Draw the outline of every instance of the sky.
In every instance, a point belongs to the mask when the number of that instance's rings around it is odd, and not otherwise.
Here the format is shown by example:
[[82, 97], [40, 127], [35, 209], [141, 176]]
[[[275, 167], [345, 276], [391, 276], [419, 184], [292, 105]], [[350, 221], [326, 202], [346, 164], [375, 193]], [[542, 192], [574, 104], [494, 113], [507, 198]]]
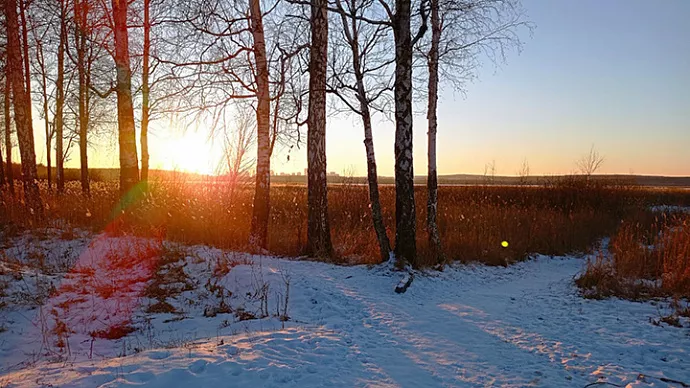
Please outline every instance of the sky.
[[[668, 175], [690, 175], [690, 22], [690, 0], [665, 0], [654, 2], [639, 0], [522, 0], [528, 18], [536, 27], [531, 35], [527, 30], [519, 32], [525, 44], [522, 51], [508, 53], [508, 62], [497, 67], [487, 61], [479, 71], [477, 80], [467, 85], [465, 97], [448, 88], [442, 90], [439, 103], [438, 164], [439, 174], [483, 174], [486, 164], [494, 162], [497, 175], [515, 175], [526, 158], [534, 175], [573, 173], [576, 169], [576, 161], [593, 146], [606, 158], [600, 173]], [[207, 144], [205, 131], [183, 133], [180, 129], [171, 130], [167, 121], [152, 123], [150, 142], [152, 167], [207, 172], [215, 171], [221, 159], [220, 144]], [[358, 117], [329, 117], [327, 129], [327, 162], [329, 171], [366, 175], [366, 163], [362, 130]], [[378, 117], [374, 123], [374, 141], [380, 175], [393, 175], [394, 123]], [[302, 172], [306, 166], [306, 146], [277, 150], [271, 162], [275, 172]], [[414, 123], [414, 167], [416, 175], [426, 175], [426, 119], [420, 104]], [[90, 150], [92, 167], [113, 167], [118, 161], [115, 136]], [[192, 148], [194, 156], [181, 157], [187, 146]], [[45, 150], [37, 147], [38, 160], [45, 160]], [[37, 143], [41, 145], [43, 129], [36, 129]], [[66, 165], [76, 167], [79, 159], [75, 155]]]

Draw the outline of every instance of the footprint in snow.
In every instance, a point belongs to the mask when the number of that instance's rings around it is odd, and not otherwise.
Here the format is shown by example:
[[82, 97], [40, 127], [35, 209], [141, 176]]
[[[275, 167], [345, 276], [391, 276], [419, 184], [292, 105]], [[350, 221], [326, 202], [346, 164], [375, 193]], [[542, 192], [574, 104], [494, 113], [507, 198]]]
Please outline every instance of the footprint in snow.
[[196, 360], [188, 367], [189, 371], [195, 374], [198, 374], [204, 372], [208, 363], [204, 360]]
[[148, 353], [149, 358], [155, 360], [160, 360], [168, 358], [171, 354], [170, 352], [166, 351], [156, 351]]

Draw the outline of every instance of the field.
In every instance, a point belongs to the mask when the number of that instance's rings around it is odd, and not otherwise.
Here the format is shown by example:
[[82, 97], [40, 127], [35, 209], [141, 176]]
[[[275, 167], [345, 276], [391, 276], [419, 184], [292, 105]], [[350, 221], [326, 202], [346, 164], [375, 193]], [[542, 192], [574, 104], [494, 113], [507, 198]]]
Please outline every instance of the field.
[[[587, 184], [572, 178], [543, 186], [442, 186], [439, 195], [439, 226], [445, 253], [450, 261], [477, 261], [494, 265], [501, 265], [525, 259], [531, 254], [561, 255], [588, 251], [600, 238], [613, 235], [622, 220], [645, 217], [652, 205], [690, 205], [690, 192], [678, 189], [650, 189], [625, 185]], [[246, 250], [251, 216], [252, 190], [244, 186], [232, 187], [217, 180], [187, 182], [182, 174], [177, 179], [151, 183], [149, 193], [135, 199], [123, 210], [119, 205], [117, 182], [92, 182], [92, 196], [84, 199], [77, 182], [69, 182], [64, 196], [58, 196], [42, 186], [48, 210], [42, 226], [58, 225], [100, 231], [109, 228], [141, 236], [159, 236], [187, 244], [205, 244], [221, 248]], [[375, 236], [372, 227], [366, 186], [346, 183], [332, 186], [328, 192], [333, 239], [339, 263], [372, 264], [378, 260]], [[272, 207], [269, 231], [269, 251], [276, 255], [301, 256], [306, 242], [306, 188], [302, 186], [277, 186], [272, 189], [271, 200]], [[4, 193], [0, 216], [10, 228], [31, 227], [18, 198]], [[424, 266], [428, 253], [424, 225], [426, 217], [426, 194], [423, 187], [417, 187], [416, 196], [419, 252]], [[381, 186], [381, 197], [385, 221], [391, 240], [394, 236], [394, 189], [390, 186]], [[504, 240], [510, 244], [507, 248], [501, 247]]]

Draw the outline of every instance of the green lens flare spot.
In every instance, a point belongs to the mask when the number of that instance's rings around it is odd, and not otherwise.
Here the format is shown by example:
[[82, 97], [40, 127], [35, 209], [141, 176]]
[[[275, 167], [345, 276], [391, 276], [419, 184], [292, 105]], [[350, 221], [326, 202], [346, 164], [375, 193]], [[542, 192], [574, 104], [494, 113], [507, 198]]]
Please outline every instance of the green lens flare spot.
[[506, 241], [502, 241], [501, 244], [502, 247], [507, 248], [509, 245], [510, 244]]

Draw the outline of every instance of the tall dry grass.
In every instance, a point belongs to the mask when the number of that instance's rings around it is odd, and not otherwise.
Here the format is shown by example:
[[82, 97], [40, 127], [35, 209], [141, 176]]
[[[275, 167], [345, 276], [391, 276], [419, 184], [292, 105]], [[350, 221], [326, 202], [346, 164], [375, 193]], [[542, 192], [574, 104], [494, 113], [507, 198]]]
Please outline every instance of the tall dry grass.
[[611, 296], [619, 296], [634, 299], [639, 299], [654, 296], [673, 296], [679, 298], [690, 298], [690, 214], [665, 212], [660, 214], [647, 213], [623, 222], [615, 235], [611, 238], [609, 246], [609, 257], [602, 257], [588, 265], [587, 269], [576, 281], [588, 296], [596, 298]]
[[[473, 186], [441, 186], [439, 192], [438, 222], [445, 254], [449, 260], [478, 261], [494, 265], [503, 265], [523, 259], [534, 253], [557, 255], [586, 251], [599, 239], [613, 234], [624, 219], [652, 204], [690, 204], [690, 192], [656, 190], [588, 183], [581, 180], [556, 182], [543, 187]], [[121, 212], [118, 207], [119, 199], [117, 182], [92, 182], [92, 197], [82, 197], [78, 182], [68, 182], [64, 196], [48, 191], [45, 182], [41, 184], [43, 197], [47, 207], [45, 220], [37, 221], [28, 216], [21, 202], [21, 192], [13, 196], [3, 191], [0, 214], [6, 233], [39, 226], [79, 227], [93, 230], [161, 237], [189, 244], [204, 244], [246, 251], [252, 211], [252, 190], [245, 186], [231, 187], [221, 179], [209, 178], [191, 183], [181, 174], [160, 182], [150, 182], [148, 191]], [[339, 262], [356, 263], [375, 263], [378, 259], [378, 247], [372, 225], [367, 190], [365, 185], [346, 184], [329, 186], [329, 209], [334, 247]], [[302, 186], [274, 186], [271, 191], [271, 216], [269, 230], [268, 249], [276, 255], [300, 256], [306, 247], [307, 214], [306, 188]], [[420, 265], [434, 265], [424, 232], [426, 195], [425, 187], [419, 185], [416, 190], [418, 242]], [[381, 197], [384, 218], [390, 237], [394, 238], [394, 187], [381, 186]], [[501, 244], [504, 240], [509, 243], [506, 249]]]

